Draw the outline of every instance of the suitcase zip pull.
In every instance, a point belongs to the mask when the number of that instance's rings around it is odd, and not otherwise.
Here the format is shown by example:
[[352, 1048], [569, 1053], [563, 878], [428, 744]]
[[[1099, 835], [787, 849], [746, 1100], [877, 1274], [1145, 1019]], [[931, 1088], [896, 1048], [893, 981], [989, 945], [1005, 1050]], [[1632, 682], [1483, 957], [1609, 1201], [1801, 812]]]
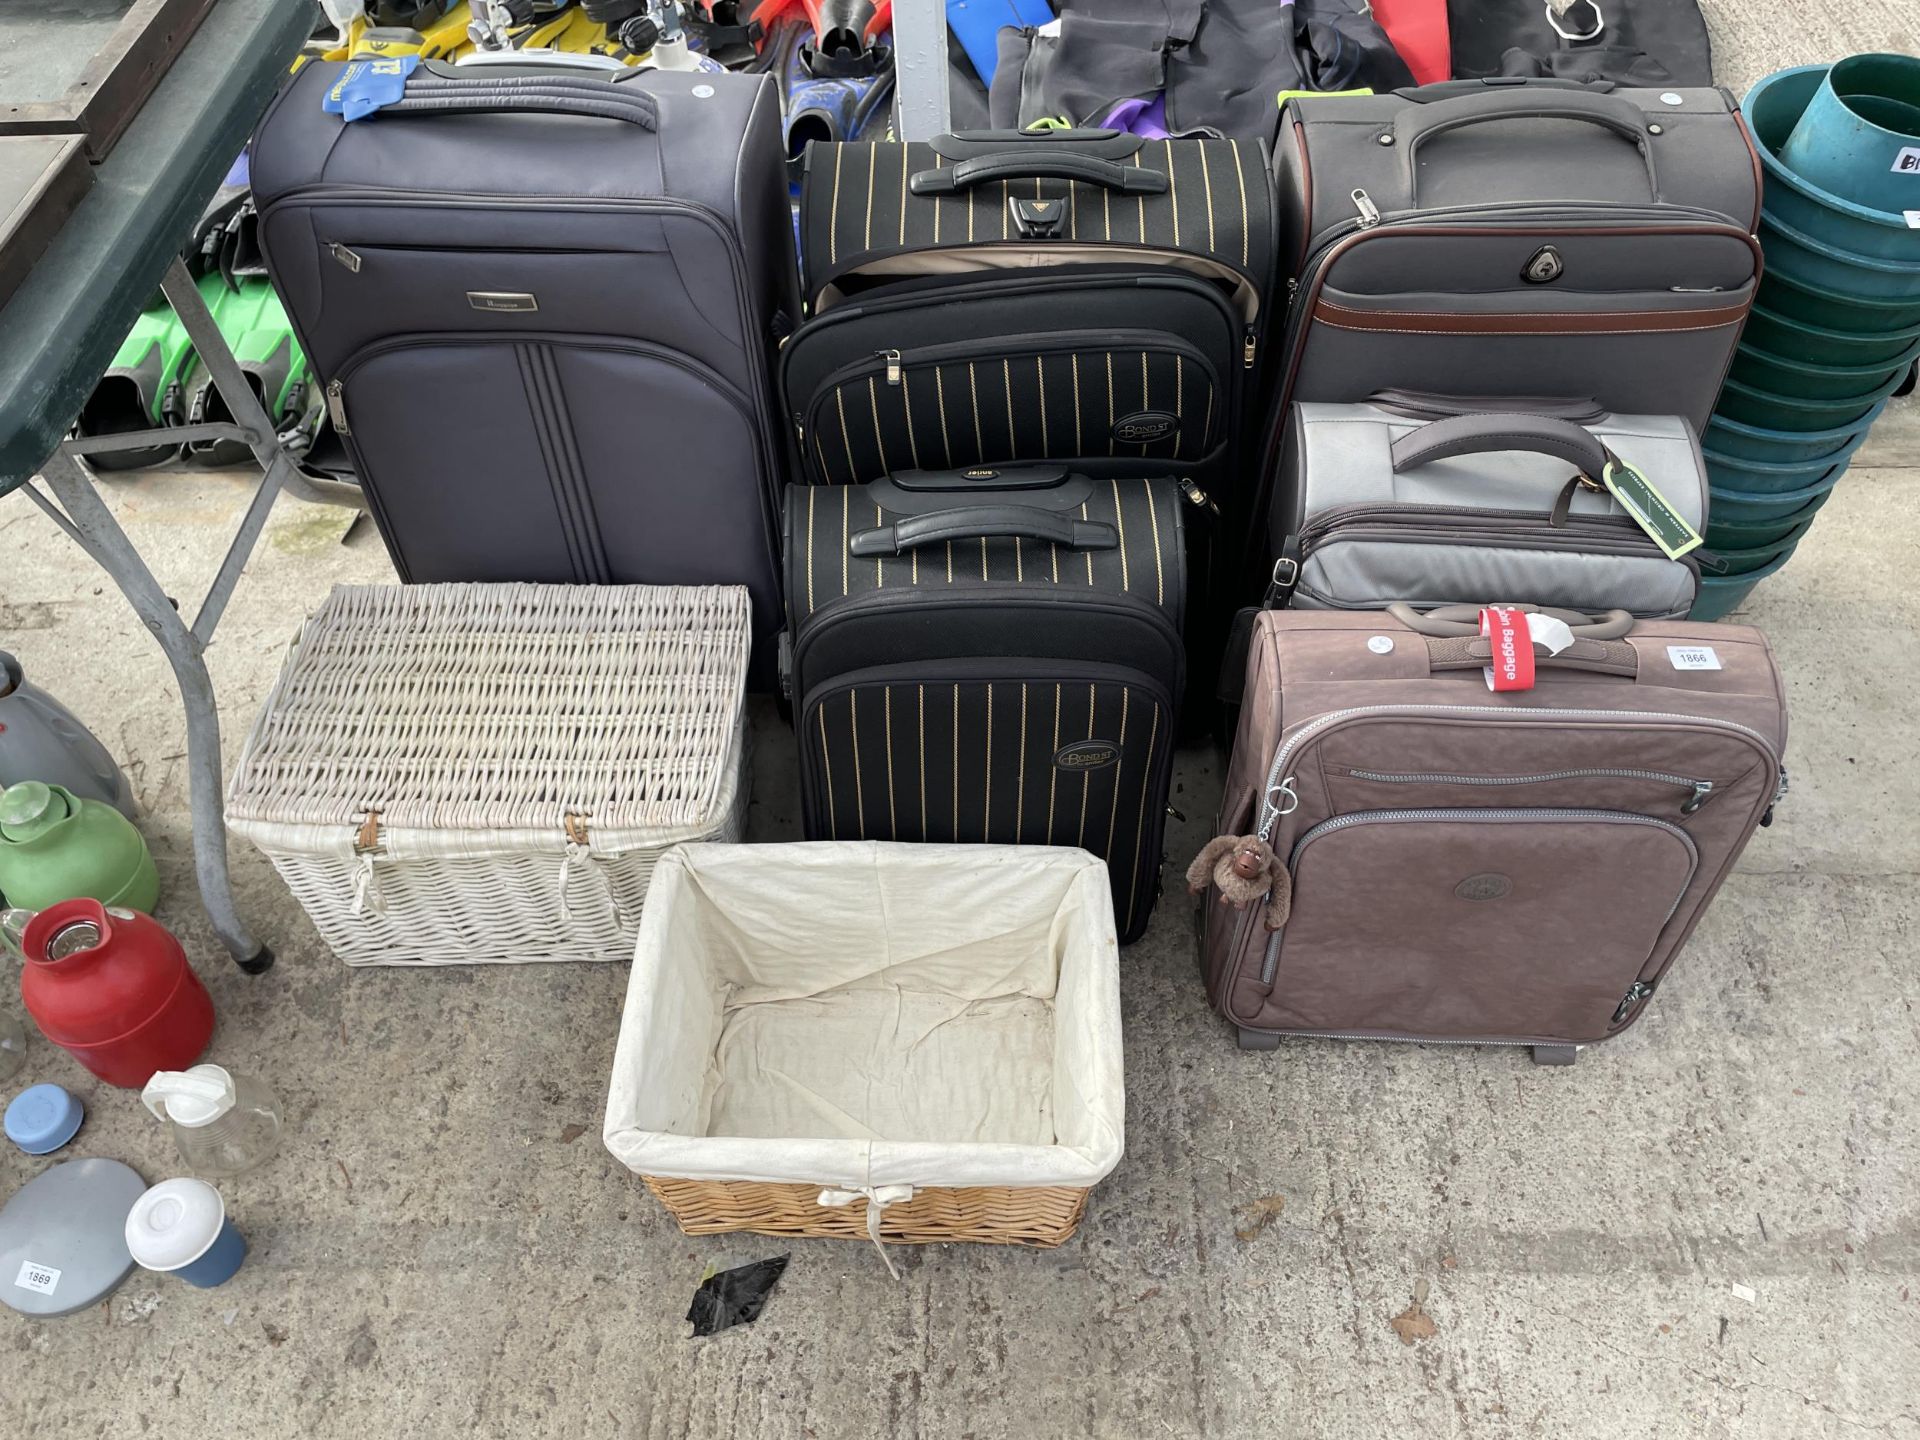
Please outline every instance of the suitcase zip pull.
[[896, 349], [877, 351], [878, 356], [885, 362], [885, 382], [891, 387], [898, 387], [902, 381], [901, 352]]
[[332, 258], [352, 273], [357, 273], [362, 269], [363, 260], [361, 256], [343, 244], [336, 242], [329, 242], [327, 248]]
[[1613, 1014], [1611, 1024], [1619, 1025], [1632, 1013], [1634, 1009], [1652, 995], [1654, 987], [1646, 982], [1636, 980], [1628, 989]]
[[1220, 509], [1217, 503], [1189, 477], [1181, 477], [1177, 482], [1178, 491], [1186, 501], [1197, 508], [1207, 510], [1217, 519], [1220, 515]]
[[343, 392], [343, 383], [338, 377], [329, 381], [326, 388], [326, 403], [330, 420], [337, 434], [344, 436], [351, 434], [347, 418]]
[[1377, 226], [1381, 220], [1381, 213], [1365, 190], [1356, 188], [1351, 193], [1350, 197], [1359, 213], [1359, 228], [1363, 230]]
[[1257, 344], [1255, 332], [1250, 326], [1244, 330], [1243, 347], [1243, 369], [1251, 371], [1255, 367]]
[[1712, 794], [1714, 787], [1712, 782], [1707, 780], [1695, 780], [1693, 784], [1691, 794], [1681, 807], [1680, 814], [1690, 815], [1698, 811]]

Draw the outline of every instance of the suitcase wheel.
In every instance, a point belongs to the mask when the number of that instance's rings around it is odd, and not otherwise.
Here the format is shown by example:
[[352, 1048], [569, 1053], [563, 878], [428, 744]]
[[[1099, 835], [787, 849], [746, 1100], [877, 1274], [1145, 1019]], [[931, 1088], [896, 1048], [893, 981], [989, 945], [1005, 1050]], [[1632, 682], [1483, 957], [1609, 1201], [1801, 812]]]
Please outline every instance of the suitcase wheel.
[[1244, 1051], [1274, 1051], [1279, 1047], [1281, 1036], [1273, 1032], [1259, 1031], [1240, 1028], [1237, 1033], [1238, 1047]]
[[1531, 1058], [1536, 1065], [1549, 1066], [1570, 1066], [1576, 1063], [1581, 1047], [1574, 1045], [1533, 1045], [1531, 1049]]

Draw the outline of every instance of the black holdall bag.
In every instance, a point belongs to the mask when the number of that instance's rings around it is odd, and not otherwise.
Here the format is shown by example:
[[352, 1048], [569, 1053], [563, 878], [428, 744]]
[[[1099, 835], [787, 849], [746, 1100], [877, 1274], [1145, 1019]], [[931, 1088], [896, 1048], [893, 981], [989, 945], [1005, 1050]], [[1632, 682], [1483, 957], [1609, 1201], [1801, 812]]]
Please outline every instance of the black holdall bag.
[[263, 252], [295, 330], [324, 383], [332, 416], [402, 580], [748, 585], [761, 638], [779, 627], [778, 502], [787, 457], [770, 402], [773, 350], [798, 311], [777, 88], [769, 77], [641, 72], [619, 79], [546, 64], [465, 69], [429, 62], [410, 75], [402, 101], [349, 123], [321, 108], [343, 67], [310, 63], [294, 77], [260, 125], [251, 159]]
[[1581, 82], [1604, 81], [1643, 87], [1713, 85], [1711, 46], [1706, 22], [1694, 0], [1449, 0], [1447, 8], [1454, 74], [1458, 77], [1554, 77]]
[[798, 736], [805, 831], [808, 838], [1080, 846], [1107, 860], [1122, 943], [1143, 932], [1157, 896], [1170, 770], [1185, 663], [1181, 639], [1186, 585], [1182, 501], [1169, 479], [1088, 477], [1055, 464], [907, 472], [853, 487], [793, 486], [787, 491], [785, 554], [790, 631], [781, 666]]
[[1154, 141], [1105, 130], [969, 132], [924, 143], [812, 145], [802, 191], [803, 286], [813, 313], [782, 350], [780, 384], [808, 484], [863, 484], [896, 472], [1051, 462], [1096, 479], [1175, 477], [1189, 505], [1196, 648], [1209, 643], [1208, 547], [1246, 522], [1241, 483], [1242, 432], [1255, 396], [1275, 248], [1270, 180], [1258, 142], [1220, 139]]

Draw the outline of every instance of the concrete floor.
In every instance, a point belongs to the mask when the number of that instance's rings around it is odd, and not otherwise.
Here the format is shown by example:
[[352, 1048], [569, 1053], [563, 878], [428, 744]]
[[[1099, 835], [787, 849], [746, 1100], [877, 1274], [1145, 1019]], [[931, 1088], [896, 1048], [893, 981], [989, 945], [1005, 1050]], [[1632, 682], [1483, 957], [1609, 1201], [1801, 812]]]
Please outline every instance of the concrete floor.
[[[1127, 1159], [1094, 1194], [1081, 1235], [1057, 1252], [948, 1246], [899, 1251], [900, 1284], [860, 1245], [684, 1236], [597, 1141], [626, 965], [350, 972], [327, 953], [268, 865], [240, 842], [232, 850], [242, 908], [281, 959], [265, 978], [243, 978], [219, 955], [192, 896], [181, 730], [167, 667], [106, 581], [23, 499], [0, 507], [0, 641], [95, 727], [130, 769], [168, 891], [161, 914], [185, 940], [220, 1009], [214, 1059], [269, 1079], [289, 1111], [288, 1144], [273, 1165], [222, 1187], [254, 1253], [236, 1281], [206, 1293], [139, 1271], [106, 1306], [53, 1323], [0, 1317], [0, 1434], [224, 1437], [475, 1434], [680, 1437], [1312, 1436], [1793, 1437], [1920, 1434], [1920, 1032], [1913, 1001], [1920, 598], [1920, 406], [1893, 407], [1797, 556], [1737, 617], [1769, 632], [1791, 684], [1793, 795], [1749, 851], [1643, 1024], [1568, 1070], [1537, 1070], [1520, 1051], [1289, 1042], [1277, 1055], [1242, 1055], [1203, 1004], [1178, 892], [1124, 960], [1130, 1109]], [[334, 584], [390, 578], [370, 530], [343, 544], [346, 513], [282, 500], [211, 655], [233, 755], [302, 614]], [[195, 596], [246, 496], [240, 476], [151, 474], [109, 485], [120, 515], [176, 594]], [[1715, 9], [1724, 78], [1738, 86], [1777, 64], [1853, 48], [1912, 47], [1893, 22], [1906, 0], [1809, 0], [1736, 25], [1742, 5]], [[136, 1103], [37, 1041], [28, 1074], [76, 1088], [91, 1114], [71, 1153], [118, 1156], [153, 1179], [175, 1170], [170, 1140]], [[785, 1251], [794, 1261], [758, 1324], [694, 1342], [681, 1316], [703, 1271]], [[795, 834], [790, 740], [762, 713], [754, 835]], [[1210, 833], [1217, 763], [1198, 750], [1184, 757], [1168, 849], [1180, 861]], [[44, 1166], [5, 1148], [0, 1194]], [[1240, 1208], [1265, 1199], [1275, 1218], [1255, 1234]]]

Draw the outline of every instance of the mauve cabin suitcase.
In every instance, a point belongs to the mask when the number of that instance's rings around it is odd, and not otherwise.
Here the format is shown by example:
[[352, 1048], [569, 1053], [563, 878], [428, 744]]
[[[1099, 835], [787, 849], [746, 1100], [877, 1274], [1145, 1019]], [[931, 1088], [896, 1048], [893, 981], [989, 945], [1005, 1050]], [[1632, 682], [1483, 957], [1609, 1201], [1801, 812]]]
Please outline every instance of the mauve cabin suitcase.
[[773, 426], [769, 375], [778, 337], [799, 313], [776, 85], [769, 77], [643, 72], [618, 80], [548, 67], [460, 69], [431, 62], [412, 75], [403, 102], [347, 124], [320, 105], [341, 66], [305, 65], [262, 121], [251, 154], [262, 250], [302, 345], [324, 381], [330, 409], [402, 580], [748, 585], [761, 637], [779, 625], [778, 506], [785, 452]]
[[805, 832], [810, 840], [859, 839], [1080, 846], [1107, 861], [1122, 944], [1143, 932], [1158, 894], [1166, 803], [1185, 659], [1180, 636], [1186, 593], [1182, 503], [1171, 480], [1093, 477], [1038, 465], [937, 472], [907, 471], [860, 486], [794, 486], [786, 494], [787, 603], [792, 627], [786, 674], [799, 742]]
[[1784, 685], [1765, 637], [1749, 627], [1610, 616], [1595, 625], [1570, 612], [1576, 639], [1555, 657], [1536, 644], [1534, 688], [1493, 692], [1483, 676], [1492, 642], [1477, 635], [1477, 607], [1420, 614], [1397, 606], [1392, 612], [1270, 611], [1258, 615], [1248, 661], [1245, 699], [1219, 817], [1222, 834], [1260, 833], [1287, 869], [1292, 905], [1281, 929], [1267, 930], [1259, 903], [1237, 910], [1207, 894], [1201, 914], [1201, 960], [1212, 1005], [1238, 1027], [1243, 1048], [1271, 1048], [1282, 1035], [1531, 1045], [1537, 1060], [1555, 1064], [1635, 1023], [1746, 844], [1786, 789]]

